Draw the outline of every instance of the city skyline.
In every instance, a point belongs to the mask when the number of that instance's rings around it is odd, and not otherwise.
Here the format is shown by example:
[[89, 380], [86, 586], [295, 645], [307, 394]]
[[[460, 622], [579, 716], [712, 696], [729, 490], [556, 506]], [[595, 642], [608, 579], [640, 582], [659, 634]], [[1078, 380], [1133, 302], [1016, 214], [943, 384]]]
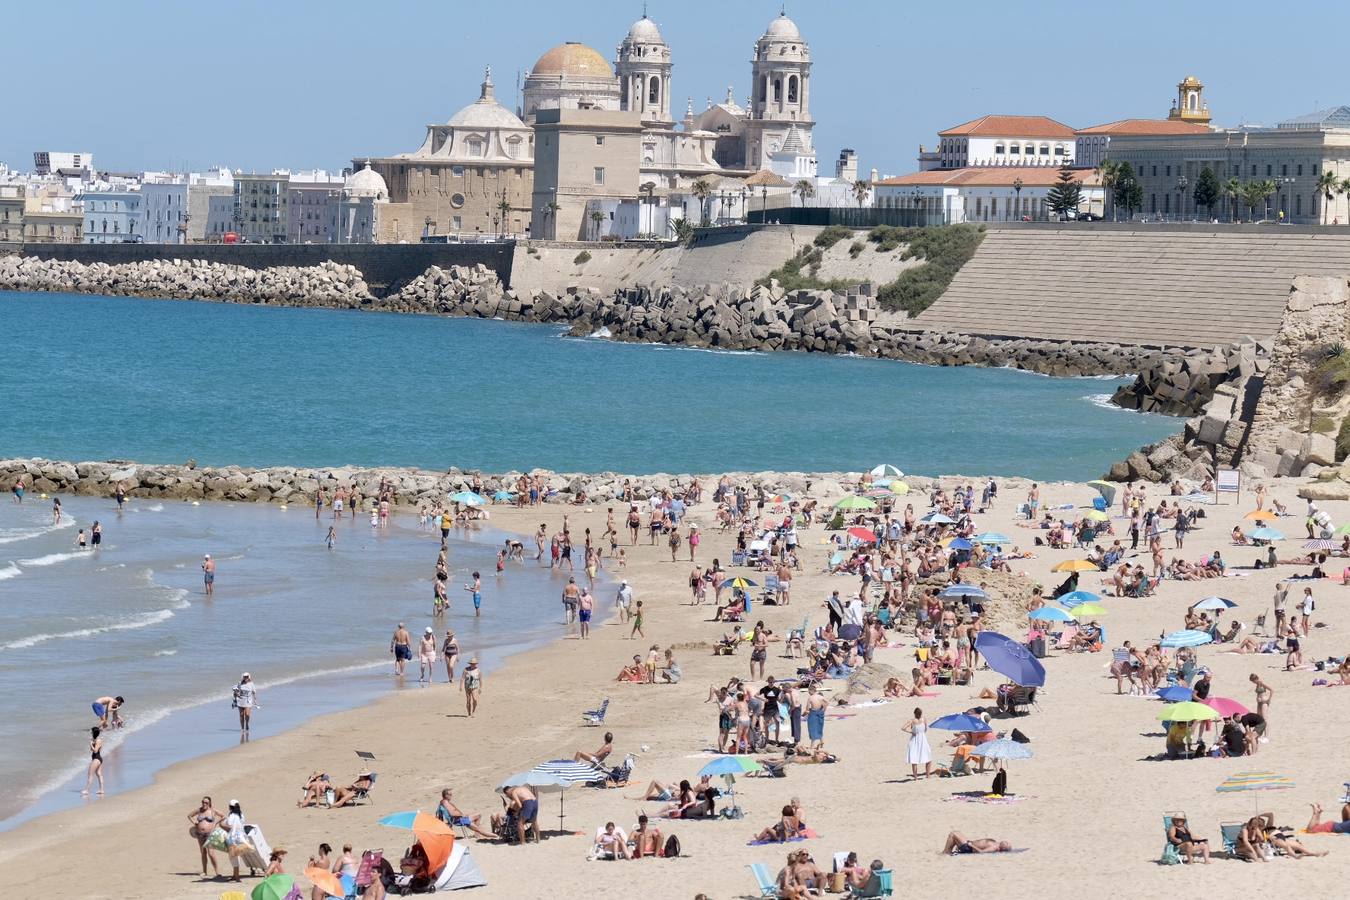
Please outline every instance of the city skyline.
[[[427, 123], [443, 121], [474, 97], [485, 65], [492, 65], [504, 104], [518, 104], [517, 82], [545, 49], [567, 40], [589, 44], [608, 59], [645, 4], [602, 0], [586, 4], [580, 21], [575, 8], [524, 2], [515, 16], [491, 6], [394, 2], [377, 9], [345, 0], [274, 5], [248, 0], [227, 9], [147, 0], [122, 4], [114, 26], [98, 27], [107, 6], [76, 1], [68, 34], [53, 26], [42, 8], [16, 7], [5, 14], [12, 33], [30, 37], [10, 44], [14, 71], [44, 71], [43, 90], [11, 92], [0, 140], [0, 163], [28, 170], [35, 150], [85, 150], [106, 170], [201, 170], [217, 164], [247, 170], [341, 168], [354, 157], [406, 151]], [[1047, 115], [1078, 128], [1126, 117], [1165, 117], [1177, 80], [1190, 73], [1202, 78], [1217, 125], [1262, 124], [1350, 101], [1333, 52], [1300, 55], [1297, 70], [1280, 63], [1278, 48], [1247, 46], [1251, 2], [1230, 5], [1225, 23], [1206, 22], [1210, 39], [1199, 47], [1194, 28], [1161, 28], [1162, 4], [1139, 5], [1124, 12], [1057, 2], [1037, 4], [1035, 28], [1023, 38], [1003, 37], [1028, 28], [1027, 9], [975, 2], [969, 12], [982, 26], [971, 36], [953, 34], [947, 11], [858, 0], [844, 9], [787, 3], [816, 61], [812, 103], [822, 175], [843, 146], [858, 150], [861, 175], [910, 173], [920, 144], [932, 148], [938, 130], [988, 113]], [[696, 112], [724, 99], [729, 84], [740, 103], [750, 91], [750, 47], [783, 4], [758, 0], [735, 5], [655, 0], [645, 5], [673, 50], [672, 110], [678, 121], [690, 96]], [[92, 71], [124, 65], [151, 84], [90, 91]], [[1350, 22], [1350, 10], [1317, 2], [1305, 18], [1332, 35]], [[148, 61], [160, 50], [170, 71], [156, 74]], [[1102, 54], [1093, 47], [1136, 47], [1130, 53]]]

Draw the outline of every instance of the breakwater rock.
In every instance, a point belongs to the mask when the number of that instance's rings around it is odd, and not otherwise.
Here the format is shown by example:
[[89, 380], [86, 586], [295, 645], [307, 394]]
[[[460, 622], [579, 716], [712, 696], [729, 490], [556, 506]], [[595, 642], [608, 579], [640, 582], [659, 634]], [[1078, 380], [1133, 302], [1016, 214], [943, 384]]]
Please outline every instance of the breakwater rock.
[[[120, 483], [131, 497], [177, 500], [210, 500], [310, 505], [321, 487], [330, 494], [338, 486], [354, 487], [367, 508], [383, 482], [392, 485], [396, 503], [407, 506], [444, 503], [448, 493], [475, 488], [489, 496], [498, 489], [513, 490], [521, 472], [490, 473], [454, 468], [441, 472], [410, 468], [312, 467], [200, 467], [191, 461], [184, 465], [139, 463], [123, 460], [73, 462], [17, 458], [0, 460], [0, 489], [8, 490], [20, 477], [31, 492], [111, 496]], [[641, 498], [666, 490], [683, 490], [697, 477], [710, 497], [719, 475], [664, 474], [626, 475], [615, 473], [559, 473], [538, 469], [526, 474], [541, 474], [555, 502], [610, 502], [629, 484]], [[767, 493], [789, 493], [797, 497], [839, 497], [861, 473], [740, 472], [727, 474], [738, 485], [761, 485]], [[913, 491], [925, 492], [934, 480], [916, 476], [905, 479]], [[1010, 485], [1022, 484], [1022, 479], [999, 479]]]
[[1249, 339], [1226, 346], [1209, 349], [1192, 349], [1181, 354], [1171, 355], [1141, 369], [1134, 383], [1118, 389], [1112, 399], [1113, 403], [1127, 409], [1189, 417], [1205, 412], [1220, 385], [1242, 385], [1248, 378], [1264, 375], [1269, 364], [1273, 342]]

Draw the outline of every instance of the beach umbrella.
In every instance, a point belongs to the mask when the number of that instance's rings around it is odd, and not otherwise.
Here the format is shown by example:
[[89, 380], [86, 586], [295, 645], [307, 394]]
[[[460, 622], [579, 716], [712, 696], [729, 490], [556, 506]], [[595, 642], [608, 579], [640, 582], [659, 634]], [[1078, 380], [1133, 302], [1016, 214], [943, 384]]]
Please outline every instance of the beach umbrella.
[[947, 598], [974, 597], [982, 599], [988, 599], [987, 593], [979, 586], [959, 583], [950, 585], [940, 593], [940, 597]]
[[1192, 609], [1221, 612], [1231, 608], [1235, 608], [1238, 604], [1228, 599], [1216, 596], [1210, 596], [1199, 601], [1193, 605]]
[[896, 467], [889, 464], [880, 464], [871, 469], [869, 473], [876, 478], [887, 477], [895, 477], [900, 478], [904, 477], [904, 473]]
[[303, 870], [303, 874], [316, 886], [325, 892], [330, 897], [342, 898], [346, 896], [346, 889], [339, 877], [333, 873], [318, 867], [308, 867]]
[[1064, 610], [1057, 607], [1047, 606], [1032, 611], [1027, 614], [1028, 618], [1045, 621], [1053, 621], [1066, 622], [1072, 620], [1074, 617]]
[[1082, 517], [1094, 521], [1106, 521], [1110, 518], [1106, 512], [1094, 509], [1085, 511]]
[[1189, 688], [1179, 684], [1156, 690], [1154, 693], [1161, 699], [1169, 703], [1177, 703], [1193, 700], [1193, 691]]
[[1157, 717], [1160, 721], [1177, 722], [1210, 721], [1220, 719], [1221, 715], [1214, 709], [1201, 703], [1190, 701], [1184, 701], [1167, 705], [1157, 713]]
[[850, 527], [847, 532], [849, 537], [856, 539], [865, 543], [876, 543], [876, 537], [874, 533], [867, 529], [859, 527]]
[[1293, 780], [1285, 776], [1268, 771], [1242, 772], [1233, 774], [1216, 787], [1216, 791], [1226, 793], [1249, 791], [1274, 790], [1282, 790], [1295, 788], [1296, 784]]
[[436, 834], [414, 831], [415, 835], [427, 857], [428, 865], [428, 871], [434, 875], [443, 869], [450, 857], [456, 840], [454, 834]]
[[982, 544], [991, 545], [995, 545], [1011, 543], [1012, 539], [1003, 534], [995, 532], [987, 532], [977, 536], [975, 540]]
[[843, 498], [834, 505], [834, 509], [847, 510], [872, 510], [876, 508], [876, 504], [873, 500], [857, 495], [851, 495]]
[[1103, 599], [1098, 595], [1089, 591], [1077, 590], [1065, 594], [1058, 598], [1063, 605], [1071, 608], [1084, 603], [1095, 603]]
[[707, 776], [736, 775], [760, 771], [764, 768], [758, 761], [748, 756], [738, 755], [726, 755], [713, 760], [700, 769], [698, 773], [700, 777]]
[[1250, 712], [1244, 705], [1233, 699], [1221, 697], [1210, 697], [1200, 702], [1214, 709], [1226, 718], [1235, 714], [1244, 716]]
[[1016, 684], [1022, 686], [1041, 686], [1045, 684], [1045, 669], [1024, 644], [995, 632], [982, 630], [976, 638], [975, 646], [989, 667], [1003, 675]]
[[1255, 521], [1273, 521], [1278, 518], [1275, 513], [1269, 510], [1256, 510], [1246, 514], [1243, 519]]
[[1034, 755], [1033, 751], [1026, 745], [1007, 738], [1001, 738], [978, 745], [973, 754], [988, 759], [994, 759], [1003, 761], [1010, 760], [1031, 759]]
[[888, 486], [890, 491], [897, 495], [907, 495], [911, 489], [907, 483], [900, 481], [892, 481]]
[[532, 788], [538, 793], [552, 793], [564, 791], [571, 786], [571, 782], [565, 781], [555, 775], [535, 773], [532, 769], [508, 777], [496, 787], [496, 793], [503, 793], [511, 787], [526, 786]]
[[1087, 602], [1075, 605], [1072, 609], [1073, 617], [1079, 621], [1083, 621], [1085, 617], [1101, 616], [1107, 614], [1108, 610], [1099, 604]]
[[985, 732], [992, 731], [991, 727], [985, 722], [981, 718], [963, 713], [945, 715], [930, 723], [930, 728], [960, 732]]
[[1334, 550], [1339, 548], [1340, 543], [1336, 541], [1328, 539], [1314, 539], [1306, 542], [1303, 546], [1304, 549], [1326, 551]]
[[479, 494], [471, 491], [461, 491], [449, 496], [449, 500], [454, 503], [471, 506], [480, 506], [486, 504], [486, 499]]
[[506, 490], [498, 490], [493, 495], [492, 499], [495, 501], [512, 501], [516, 496], [514, 492]]
[[743, 577], [738, 576], [727, 581], [723, 582], [723, 586], [734, 589], [745, 589], [758, 586], [757, 582]]
[[1160, 642], [1160, 647], [1167, 648], [1195, 647], [1212, 642], [1212, 638], [1208, 633], [1191, 629], [1173, 632], [1165, 636]]
[[529, 771], [534, 775], [551, 775], [569, 784], [594, 782], [603, 779], [606, 773], [593, 764], [571, 760], [559, 759], [539, 764]]
[[394, 813], [379, 820], [377, 824], [408, 830], [450, 834], [454, 832], [447, 825], [435, 816], [418, 811]]
[[1115, 498], [1118, 486], [1110, 482], [1100, 480], [1088, 481], [1087, 484], [1095, 489], [1103, 498], [1108, 505], [1112, 504]]
[[1081, 559], [1066, 560], [1057, 564], [1052, 568], [1051, 572], [1076, 572], [1099, 571], [1099, 566], [1095, 563], [1089, 560]]
[[919, 520], [922, 524], [955, 524], [955, 520], [937, 511], [928, 513]]
[[948, 545], [948, 549], [956, 551], [967, 551], [972, 550], [974, 545], [967, 539], [958, 537], [950, 541]]
[[792, 495], [788, 494], [775, 494], [766, 499], [768, 503], [779, 504], [790, 502], [792, 499]]
[[1268, 541], [1283, 540], [1285, 537], [1282, 532], [1272, 528], [1262, 526], [1247, 532], [1248, 539]]
[[294, 878], [287, 874], [273, 874], [265, 878], [253, 888], [250, 894], [251, 900], [284, 900], [291, 892], [294, 887]]

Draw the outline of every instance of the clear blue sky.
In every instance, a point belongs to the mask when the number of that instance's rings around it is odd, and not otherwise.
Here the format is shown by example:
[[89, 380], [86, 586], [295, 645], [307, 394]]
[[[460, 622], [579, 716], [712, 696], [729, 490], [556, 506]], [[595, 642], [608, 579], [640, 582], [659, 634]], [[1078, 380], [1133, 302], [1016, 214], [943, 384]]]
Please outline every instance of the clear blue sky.
[[[101, 169], [200, 169], [217, 163], [247, 169], [341, 167], [354, 156], [411, 151], [421, 143], [426, 123], [445, 120], [476, 97], [483, 66], [491, 63], [502, 102], [512, 106], [516, 80], [546, 48], [570, 39], [590, 44], [609, 58], [643, 8], [641, 0], [568, 2], [453, 0], [244, 0], [237, 2], [149, 0], [65, 0], [59, 3], [5, 3], [0, 13], [3, 67], [12, 77], [0, 105], [0, 161], [28, 170], [34, 149], [90, 151]], [[1350, 101], [1344, 46], [1350, 23], [1350, 4], [1325, 1], [1288, 5], [1229, 0], [1225, 4], [1008, 2], [950, 3], [820, 0], [786, 4], [813, 51], [812, 102], [822, 173], [845, 145], [858, 150], [862, 171], [911, 172], [918, 143], [933, 144], [937, 130], [986, 113], [1044, 114], [1079, 127], [1120, 118], [1165, 116], [1179, 79], [1190, 72], [1202, 78], [1216, 122], [1267, 122]], [[733, 84], [741, 101], [749, 91], [749, 62], [754, 42], [780, 8], [768, 0], [650, 0], [649, 12], [673, 50], [676, 118], [691, 95], [698, 110]]]

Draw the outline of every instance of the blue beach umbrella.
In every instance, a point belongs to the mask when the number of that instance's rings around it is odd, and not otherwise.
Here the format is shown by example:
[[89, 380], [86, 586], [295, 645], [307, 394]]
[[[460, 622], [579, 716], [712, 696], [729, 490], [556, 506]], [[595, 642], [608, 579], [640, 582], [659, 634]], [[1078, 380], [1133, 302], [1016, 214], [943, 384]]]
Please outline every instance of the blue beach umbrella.
[[1063, 605], [1070, 608], [1085, 603], [1096, 603], [1100, 602], [1102, 598], [1098, 595], [1092, 592], [1083, 590], [1077, 590], [1065, 594], [1058, 598]]
[[1212, 638], [1208, 633], [1196, 630], [1189, 629], [1174, 632], [1167, 635], [1160, 642], [1160, 647], [1169, 648], [1194, 647], [1212, 642]]
[[930, 723], [930, 728], [962, 732], [987, 732], [992, 730], [988, 724], [978, 717], [962, 713], [943, 716]]
[[1040, 608], [1028, 613], [1028, 618], [1039, 620], [1065, 622], [1073, 620], [1072, 616], [1064, 610], [1057, 607], [1048, 606]]
[[1247, 532], [1248, 538], [1253, 540], [1274, 541], [1286, 539], [1283, 533], [1273, 528], [1261, 526]]
[[944, 589], [940, 594], [941, 597], [948, 598], [973, 597], [983, 599], [988, 599], [987, 593], [976, 585], [962, 584], [953, 584]]
[[1156, 696], [1169, 703], [1185, 702], [1193, 699], [1193, 693], [1191, 689], [1180, 685], [1175, 685], [1159, 689], [1154, 692]]
[[1046, 676], [1044, 667], [1024, 644], [995, 632], [982, 632], [977, 636], [975, 645], [989, 667], [1003, 675], [1019, 686], [1044, 686]]
[[471, 491], [460, 491], [450, 496], [449, 500], [454, 503], [472, 506], [479, 506], [487, 503], [486, 499], [479, 494]]
[[410, 830], [413, 828], [414, 821], [419, 814], [419, 811], [406, 811], [392, 814], [384, 817], [378, 820], [378, 824], [385, 826]]
[[713, 760], [699, 770], [699, 776], [741, 775], [751, 772], [760, 771], [763, 767], [759, 762], [748, 756], [726, 755]]
[[975, 540], [981, 544], [992, 545], [1006, 544], [1012, 542], [1011, 538], [1001, 533], [993, 532], [987, 532], [977, 536]]
[[968, 540], [964, 538], [956, 538], [949, 543], [948, 549], [955, 551], [968, 551], [973, 549], [973, 544]]

